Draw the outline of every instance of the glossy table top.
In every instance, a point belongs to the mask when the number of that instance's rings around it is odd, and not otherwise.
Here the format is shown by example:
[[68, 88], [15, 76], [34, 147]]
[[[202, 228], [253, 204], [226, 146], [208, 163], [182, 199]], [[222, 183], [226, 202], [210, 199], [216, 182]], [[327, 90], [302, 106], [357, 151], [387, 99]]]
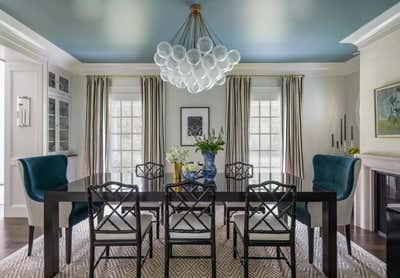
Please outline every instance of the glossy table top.
[[[60, 190], [72, 192], [86, 192], [89, 185], [100, 185], [112, 181], [122, 182], [120, 183], [138, 185], [140, 192], [165, 192], [165, 185], [174, 183], [173, 174], [167, 172], [163, 178], [152, 180], [148, 180], [138, 177], [133, 173], [106, 173], [104, 174], [99, 174], [84, 178], [70, 183], [66, 186], [60, 188]], [[303, 191], [302, 180], [303, 179], [296, 177], [285, 174], [280, 174], [268, 177], [254, 177], [248, 180], [236, 181], [231, 179], [227, 179], [223, 173], [218, 173], [215, 179], [215, 184], [217, 188], [216, 192], [245, 192], [247, 184], [258, 184], [270, 180], [283, 183], [284, 184], [296, 185], [298, 191]], [[195, 181], [202, 183], [205, 181], [201, 176]]]

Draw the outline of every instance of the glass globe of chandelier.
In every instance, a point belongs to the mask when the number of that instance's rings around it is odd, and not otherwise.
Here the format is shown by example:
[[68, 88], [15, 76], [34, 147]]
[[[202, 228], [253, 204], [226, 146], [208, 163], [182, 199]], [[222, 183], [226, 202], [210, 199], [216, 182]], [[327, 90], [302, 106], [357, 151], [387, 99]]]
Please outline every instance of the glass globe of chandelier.
[[191, 4], [191, 12], [177, 32], [169, 42], [165, 41], [160, 42], [157, 46], [157, 50], [154, 56], [154, 61], [160, 68], [160, 75], [162, 80], [170, 83], [178, 88], [186, 88], [190, 93], [195, 94], [212, 88], [216, 85], [224, 85], [226, 78], [226, 73], [231, 71], [236, 64], [240, 61], [240, 55], [239, 51], [234, 49], [228, 50], [216, 34], [211, 32], [208, 26], [205, 22], [201, 14], [201, 8], [199, 4]]

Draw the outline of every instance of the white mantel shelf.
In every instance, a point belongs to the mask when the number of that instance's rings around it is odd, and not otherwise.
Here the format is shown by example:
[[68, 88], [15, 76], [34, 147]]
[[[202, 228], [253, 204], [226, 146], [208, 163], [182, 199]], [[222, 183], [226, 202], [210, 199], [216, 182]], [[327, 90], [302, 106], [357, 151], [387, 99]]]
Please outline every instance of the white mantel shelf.
[[375, 230], [375, 179], [374, 180], [375, 172], [379, 171], [400, 175], [400, 154], [386, 153], [364, 153], [357, 156], [362, 160], [362, 162], [359, 181], [361, 181], [357, 189], [355, 197], [354, 216], [355, 225], [368, 230], [373, 231]]

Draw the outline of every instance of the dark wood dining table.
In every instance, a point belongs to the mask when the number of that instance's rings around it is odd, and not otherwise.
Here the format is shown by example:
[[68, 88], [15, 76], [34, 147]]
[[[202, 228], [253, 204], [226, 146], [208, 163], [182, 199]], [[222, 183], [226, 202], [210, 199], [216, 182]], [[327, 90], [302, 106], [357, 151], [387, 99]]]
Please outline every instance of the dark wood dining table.
[[[45, 277], [52, 277], [59, 273], [60, 262], [59, 257], [59, 202], [78, 202], [87, 201], [87, 187], [91, 185], [100, 185], [110, 181], [116, 181], [128, 184], [135, 184], [139, 186], [139, 195], [140, 201], [163, 201], [165, 197], [165, 185], [173, 182], [173, 178], [171, 174], [166, 174], [162, 180], [149, 182], [128, 173], [106, 173], [86, 177], [63, 186], [53, 191], [49, 191], [45, 193], [44, 207], [44, 269]], [[311, 186], [303, 185], [303, 180], [299, 178], [284, 174], [279, 174], [269, 178], [263, 177], [254, 178], [248, 182], [240, 181], [235, 181], [226, 179], [223, 174], [217, 174], [215, 181], [216, 191], [215, 197], [217, 202], [229, 201], [230, 202], [242, 202], [245, 200], [246, 186], [249, 183], [258, 183], [269, 179], [287, 184], [297, 185], [297, 202], [322, 202], [323, 223], [322, 236], [322, 270], [327, 277], [337, 277], [337, 213], [336, 192], [311, 191]], [[273, 202], [276, 197], [271, 193], [262, 193], [263, 200]], [[127, 197], [126, 201], [133, 201], [135, 196], [133, 195]], [[117, 199], [119, 193], [113, 193]], [[257, 201], [255, 195], [253, 201]], [[250, 193], [249, 198], [253, 198]]]

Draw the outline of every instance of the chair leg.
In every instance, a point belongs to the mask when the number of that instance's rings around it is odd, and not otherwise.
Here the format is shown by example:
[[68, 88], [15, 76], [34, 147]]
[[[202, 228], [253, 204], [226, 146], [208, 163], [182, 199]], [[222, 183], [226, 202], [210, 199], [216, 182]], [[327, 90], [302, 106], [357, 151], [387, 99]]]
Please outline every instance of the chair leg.
[[153, 256], [153, 228], [151, 224], [149, 232], [149, 257], [152, 258]]
[[93, 278], [94, 276], [94, 266], [95, 252], [95, 248], [93, 244], [91, 243], [90, 244], [89, 264], [89, 278]]
[[229, 208], [227, 208], [226, 215], [226, 237], [229, 241], [230, 235], [230, 212]]
[[351, 239], [350, 228], [350, 224], [346, 225], [345, 226], [345, 231], [347, 247], [348, 254], [351, 256], [352, 255], [351, 246]]
[[160, 215], [161, 220], [161, 224], [164, 225], [164, 204], [162, 201], [160, 209], [161, 217]]
[[248, 269], [249, 267], [248, 249], [248, 246], [246, 242], [244, 244], [244, 253], [243, 262], [244, 272], [244, 276], [242, 277], [247, 278], [249, 277]]
[[160, 225], [160, 212], [158, 209], [156, 212], [156, 238], [159, 239]]
[[31, 256], [32, 252], [33, 241], [34, 235], [34, 231], [35, 227], [33, 226], [29, 226], [28, 244], [28, 254], [26, 255]]
[[223, 217], [224, 225], [228, 224], [227, 223], [227, 208], [225, 202], [223, 206], [224, 206], [224, 219]]
[[72, 227], [69, 227], [65, 229], [66, 238], [65, 236], [66, 244], [66, 264], [70, 264], [71, 262], [72, 240]]
[[170, 253], [170, 249], [169, 244], [166, 240], [165, 245], [165, 253], [164, 257], [165, 261], [164, 266], [164, 278], [169, 278], [169, 269]]
[[313, 264], [314, 250], [314, 233], [315, 229], [310, 226], [307, 226], [308, 234], [308, 255], [309, 263], [312, 264]]
[[105, 253], [106, 257], [109, 257], [110, 255], [110, 246], [106, 246], [105, 249]]
[[295, 244], [294, 241], [290, 247], [291, 263], [291, 274], [292, 278], [296, 278], [296, 257], [295, 248]]
[[234, 224], [233, 233], [233, 258], [236, 259], [237, 259], [237, 231], [235, 226]]
[[136, 262], [136, 277], [139, 278], [141, 277], [141, 266], [142, 262], [141, 253], [141, 244], [140, 242], [137, 246], [137, 252], [136, 257], [137, 255]]
[[216, 255], [216, 245], [215, 234], [213, 240], [212, 238], [211, 253], [212, 273], [212, 278], [216, 278], [217, 276], [217, 271], [216, 260], [217, 262]]
[[277, 258], [280, 258], [281, 254], [280, 251], [280, 247], [278, 246], [277, 245], [276, 250]]

